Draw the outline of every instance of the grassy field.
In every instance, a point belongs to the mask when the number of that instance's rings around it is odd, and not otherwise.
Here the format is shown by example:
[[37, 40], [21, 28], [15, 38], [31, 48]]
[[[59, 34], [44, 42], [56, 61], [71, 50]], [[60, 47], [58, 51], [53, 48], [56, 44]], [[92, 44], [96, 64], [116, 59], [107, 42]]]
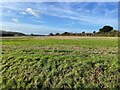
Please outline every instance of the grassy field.
[[2, 59], [1, 63], [2, 69], [1, 67], [2, 75], [2, 88], [6, 89], [15, 88], [31, 88], [31, 89], [35, 88], [40, 89], [45, 88], [43, 89], [54, 88], [81, 88], [79, 89], [88, 88], [109, 88], [111, 89], [116, 88], [120, 88], [120, 83], [118, 83], [118, 78], [120, 74], [118, 70], [118, 40], [117, 38], [103, 37], [68, 37], [60, 36], [62, 37], [57, 36], [59, 37], [26, 37], [18, 38], [20, 37], [12, 38], [3, 38], [2, 42]]

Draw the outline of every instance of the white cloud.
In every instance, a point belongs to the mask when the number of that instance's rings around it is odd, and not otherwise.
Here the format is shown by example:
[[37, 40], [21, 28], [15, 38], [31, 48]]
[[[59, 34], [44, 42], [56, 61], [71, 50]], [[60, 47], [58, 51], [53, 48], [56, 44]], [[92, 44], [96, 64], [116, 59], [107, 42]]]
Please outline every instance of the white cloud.
[[26, 15], [26, 12], [23, 11], [18, 14], [25, 15]]
[[33, 10], [32, 8], [28, 8], [27, 7], [26, 12], [33, 15], [34, 16], [38, 17], [40, 13], [39, 10]]
[[8, 13], [11, 13], [11, 10], [8, 10]]
[[17, 22], [18, 22], [18, 19], [14, 18], [13, 17], [12, 21]]

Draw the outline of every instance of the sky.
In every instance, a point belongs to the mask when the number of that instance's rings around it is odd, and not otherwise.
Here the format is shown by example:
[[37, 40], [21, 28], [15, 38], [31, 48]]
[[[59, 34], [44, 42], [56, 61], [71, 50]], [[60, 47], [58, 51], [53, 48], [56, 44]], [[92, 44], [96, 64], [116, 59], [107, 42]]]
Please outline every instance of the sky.
[[0, 17], [2, 17], [2, 19], [0, 19], [0, 23], [2, 23], [2, 27], [1, 25], [0, 28], [1, 30], [12, 31], [22, 32], [26, 34], [31, 34], [29, 33], [38, 34], [44, 34], [55, 33], [60, 32], [58, 33], [68, 32], [79, 33], [84, 31], [87, 32], [99, 31], [99, 29], [106, 25], [109, 25], [113, 27], [117, 30], [118, 28], [118, 3], [116, 2], [3, 2], [1, 3], [0, 4], [0, 10], [2, 10], [2, 13], [0, 13]]

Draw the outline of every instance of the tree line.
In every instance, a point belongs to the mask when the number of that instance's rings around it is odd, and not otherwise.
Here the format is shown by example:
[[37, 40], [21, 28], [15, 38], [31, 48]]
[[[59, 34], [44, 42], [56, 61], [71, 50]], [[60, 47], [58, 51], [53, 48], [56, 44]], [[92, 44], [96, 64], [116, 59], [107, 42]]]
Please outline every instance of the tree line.
[[[65, 32], [61, 33], [57, 33], [53, 34], [54, 33], [48, 33], [50, 34], [46, 36], [112, 36], [110, 37], [120, 36], [120, 31], [116, 30], [114, 30], [114, 28], [110, 26], [106, 26], [108, 25], [104, 26], [103, 28], [100, 28], [98, 32], [94, 31], [91, 33], [87, 33], [84, 31], [80, 33]], [[30, 33], [32, 34], [28, 35], [27, 35], [23, 33], [17, 32], [3, 31], [1, 29], [0, 34], [0, 36], [45, 36], [47, 35], [42, 35]]]
[[49, 36], [112, 36], [110, 37], [120, 36], [120, 31], [116, 30], [114, 30], [114, 28], [110, 26], [106, 26], [108, 25], [104, 26], [103, 28], [100, 28], [98, 32], [94, 31], [91, 33], [87, 33], [84, 31], [81, 33], [76, 33], [66, 32], [59, 34], [61, 33], [52, 34], [54, 33], [49, 33]]

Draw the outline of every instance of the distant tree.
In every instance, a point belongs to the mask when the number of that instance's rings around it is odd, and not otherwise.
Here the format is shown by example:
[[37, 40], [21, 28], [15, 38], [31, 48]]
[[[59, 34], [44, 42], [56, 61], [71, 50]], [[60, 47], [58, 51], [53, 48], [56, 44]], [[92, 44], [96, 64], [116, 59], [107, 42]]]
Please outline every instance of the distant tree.
[[67, 32], [63, 32], [65, 33], [62, 33], [62, 35], [69, 35], [71, 33]]
[[81, 35], [84, 36], [85, 36], [85, 31], [83, 31]]
[[59, 33], [54, 34], [57, 35], [57, 36], [61, 34]]
[[94, 35], [96, 32], [97, 31], [93, 31]]
[[85, 31], [83, 31], [82, 34], [85, 34]]
[[31, 36], [34, 36], [33, 32], [32, 34], [31, 32]]
[[109, 26], [104, 26], [103, 28], [99, 29], [99, 32], [105, 32], [103, 33], [108, 32], [109, 32], [113, 30], [113, 27]]
[[53, 36], [54, 34], [53, 33], [49, 33], [49, 36]]

